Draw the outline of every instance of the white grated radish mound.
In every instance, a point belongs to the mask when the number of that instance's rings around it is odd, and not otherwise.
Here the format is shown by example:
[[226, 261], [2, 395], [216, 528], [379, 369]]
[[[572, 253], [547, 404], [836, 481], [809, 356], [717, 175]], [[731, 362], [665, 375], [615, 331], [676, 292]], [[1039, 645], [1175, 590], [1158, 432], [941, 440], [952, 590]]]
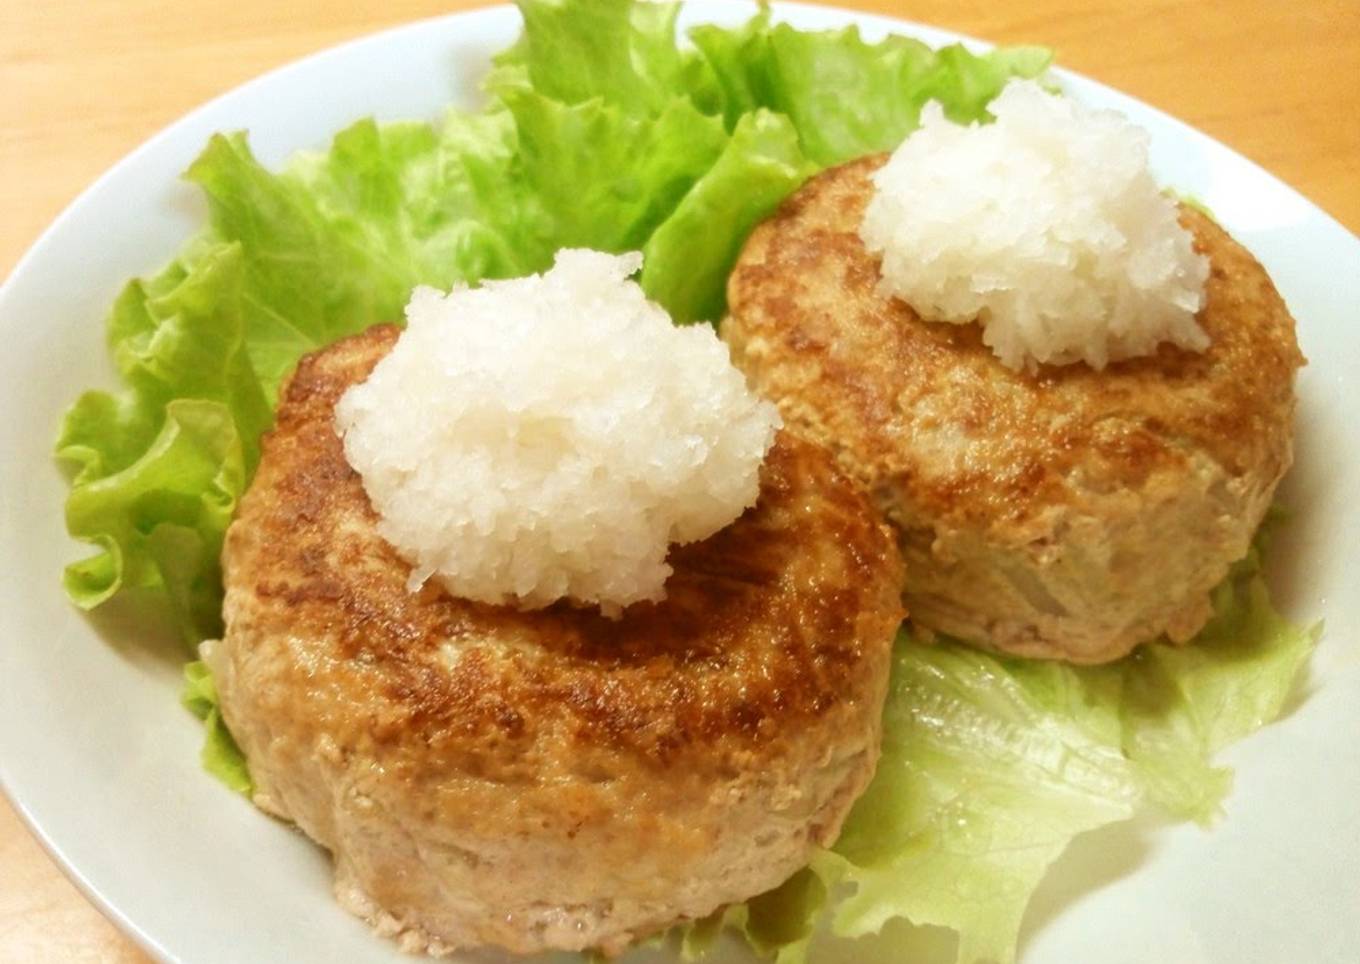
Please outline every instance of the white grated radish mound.
[[874, 176], [877, 189], [866, 211], [859, 234], [870, 251], [882, 255], [881, 290], [906, 302], [924, 319], [957, 323], [981, 322], [984, 340], [1006, 366], [1016, 369], [1083, 361], [1100, 370], [1110, 361], [1152, 353], [1161, 341], [1202, 352], [1210, 341], [1193, 317], [1202, 306], [1209, 262], [1193, 250], [1191, 236], [1178, 224], [1175, 204], [1160, 192], [1148, 169], [1148, 135], [1115, 112], [1094, 110], [1047, 92], [1034, 81], [1012, 80], [989, 107], [995, 123], [965, 127], [948, 122], [937, 102], [925, 106], [921, 125]]
[[409, 326], [366, 381], [346, 391], [336, 408], [336, 423], [349, 462], [358, 472], [380, 518], [378, 531], [414, 567], [409, 584], [413, 591], [433, 576], [455, 596], [538, 609], [566, 596], [614, 615], [631, 602], [663, 599], [668, 546], [706, 538], [734, 520], [758, 498], [760, 466], [780, 424], [776, 408], [752, 394], [710, 325], [679, 327], [628, 278], [642, 266], [641, 254], [614, 256], [586, 250], [562, 250], [551, 270], [540, 276], [456, 288], [446, 296], [430, 288], [417, 288], [406, 311]]

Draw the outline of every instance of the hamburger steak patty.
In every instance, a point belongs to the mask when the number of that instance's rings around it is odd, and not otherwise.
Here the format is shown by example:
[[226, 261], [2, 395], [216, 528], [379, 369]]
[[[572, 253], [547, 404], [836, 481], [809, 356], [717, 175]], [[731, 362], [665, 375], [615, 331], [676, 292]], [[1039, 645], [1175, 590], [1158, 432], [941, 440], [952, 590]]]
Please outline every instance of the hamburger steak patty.
[[226, 537], [224, 639], [208, 647], [226, 721], [247, 755], [260, 807], [295, 823], [333, 853], [339, 901], [409, 949], [439, 953], [487, 943], [520, 952], [598, 947], [612, 953], [639, 937], [776, 886], [805, 863], [815, 846], [830, 844], [876, 764], [892, 641], [901, 618], [901, 562], [890, 531], [822, 448], [781, 431], [763, 466], [760, 503], [707, 541], [672, 549], [666, 601], [632, 605], [618, 621], [562, 603], [530, 613], [453, 598], [433, 584], [407, 592], [408, 565], [375, 533], [376, 516], [332, 426], [334, 404], [393, 346], [398, 329], [382, 325], [303, 359], [282, 395], [276, 426], [265, 438], [259, 470]]
[[1293, 377], [1303, 360], [1287, 308], [1259, 263], [1206, 215], [1182, 205], [1181, 220], [1212, 265], [1199, 322], [1213, 341], [1203, 354], [1164, 345], [1153, 355], [1112, 364], [1100, 372], [1080, 363], [1025, 373], [1007, 369], [982, 342], [980, 326], [925, 322], [905, 303], [878, 292], [879, 260], [867, 251], [857, 233], [883, 155], [854, 161], [816, 176], [752, 233], [728, 282], [729, 313], [721, 332], [754, 387], [779, 405], [787, 425], [830, 447], [897, 528], [906, 566], [905, 599], [915, 623], [1005, 652], [1090, 663], [1112, 660], [1162, 633], [1183, 642], [1200, 630], [1210, 613], [1209, 592], [1244, 553], [1292, 457]]

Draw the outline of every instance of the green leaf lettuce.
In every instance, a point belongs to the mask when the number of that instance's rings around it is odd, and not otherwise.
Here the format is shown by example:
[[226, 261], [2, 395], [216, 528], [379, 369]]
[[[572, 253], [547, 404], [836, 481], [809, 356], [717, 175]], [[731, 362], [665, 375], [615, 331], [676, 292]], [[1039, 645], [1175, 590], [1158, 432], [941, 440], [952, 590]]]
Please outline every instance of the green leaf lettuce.
[[181, 695], [181, 703], [205, 724], [205, 740], [201, 753], [201, 761], [204, 769], [235, 791], [249, 797], [254, 787], [245, 758], [220, 716], [218, 694], [207, 664], [201, 661], [186, 663], [184, 670], [184, 685]]
[[[56, 452], [74, 470], [67, 527], [97, 552], [67, 570], [67, 589], [80, 606], [95, 607], [126, 587], [162, 591], [171, 598], [187, 644], [215, 632], [216, 555], [236, 501], [250, 479], [280, 385], [301, 356], [378, 322], [398, 321], [415, 285], [449, 286], [543, 270], [562, 246], [646, 252], [641, 284], [681, 322], [721, 318], [727, 274], [749, 230], [810, 174], [848, 152], [891, 144], [910, 131], [923, 96], [941, 96], [977, 115], [1008, 77], [1042, 70], [1047, 54], [1007, 49], [979, 57], [952, 48], [939, 52], [900, 37], [868, 45], [853, 31], [806, 33], [771, 24], [764, 13], [739, 28], [700, 27], [688, 48], [673, 35], [677, 6], [616, 0], [523, 0], [525, 32], [487, 78], [490, 102], [481, 113], [452, 112], [440, 123], [360, 121], [336, 135], [327, 152], [299, 154], [277, 173], [257, 162], [243, 133], [216, 134], [185, 174], [209, 202], [208, 229], [158, 275], [129, 283], [108, 318], [109, 342], [126, 387], [120, 394], [88, 392], [67, 413]], [[819, 85], [843, 74], [860, 80], [831, 100]]]
[[[847, 939], [874, 934], [893, 918], [952, 929], [959, 934], [959, 962], [1013, 962], [1023, 913], [1045, 872], [1075, 836], [1152, 808], [1171, 818], [1211, 821], [1230, 787], [1230, 773], [1212, 762], [1214, 752], [1276, 718], [1285, 704], [1321, 630], [1293, 627], [1272, 610], [1255, 549], [1215, 592], [1215, 616], [1199, 635], [1185, 647], [1153, 642], [1113, 665], [1086, 667], [995, 657], [945, 639], [929, 645], [905, 633], [898, 640], [885, 716], [882, 757], [871, 785], [852, 810], [839, 841], [790, 884], [752, 903], [766, 913], [757, 929], [748, 910], [729, 911], [726, 922], [745, 934], [755, 950], [777, 954], [782, 964], [805, 961], [815, 921], [824, 914], [831, 934]], [[698, 946], [715, 930], [711, 922], [686, 939]], [[829, 907], [823, 897], [839, 888], [849, 893]]]

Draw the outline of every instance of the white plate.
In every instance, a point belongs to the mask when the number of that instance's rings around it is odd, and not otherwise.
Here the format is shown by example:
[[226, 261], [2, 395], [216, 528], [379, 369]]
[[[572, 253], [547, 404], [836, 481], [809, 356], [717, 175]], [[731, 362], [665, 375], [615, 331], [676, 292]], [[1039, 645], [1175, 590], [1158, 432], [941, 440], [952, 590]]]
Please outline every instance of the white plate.
[[[177, 177], [217, 129], [249, 128], [256, 152], [273, 164], [298, 147], [324, 147], [329, 135], [360, 116], [434, 118], [449, 102], [470, 106], [489, 54], [515, 39], [519, 15], [502, 7], [418, 23], [328, 51], [263, 77], [192, 113], [123, 160], [75, 202], [28, 253], [0, 293], [0, 574], [0, 780], [26, 819], [83, 890], [155, 956], [184, 961], [405, 961], [332, 902], [327, 859], [297, 833], [261, 815], [198, 769], [199, 728], [175, 703], [180, 668], [169, 649], [149, 649], [112, 616], [84, 619], [62, 596], [58, 577], [63, 564], [84, 553], [62, 534], [64, 484], [50, 454], [60, 415], [81, 388], [113, 382], [101, 341], [105, 311], [125, 278], [157, 269], [201, 223], [201, 203]], [[1309, 364], [1299, 381], [1298, 463], [1281, 497], [1296, 510], [1271, 559], [1280, 603], [1297, 618], [1327, 617], [1327, 634], [1312, 664], [1306, 697], [1285, 718], [1225, 755], [1239, 774], [1226, 819], [1209, 833], [1192, 827], [1124, 826], [1082, 838], [1054, 870], [1026, 920], [1023, 961], [1323, 962], [1360, 959], [1360, 750], [1360, 581], [1355, 576], [1360, 530], [1360, 463], [1355, 414], [1360, 408], [1360, 242], [1298, 194], [1238, 155], [1142, 103], [1065, 72], [1068, 91], [1086, 102], [1118, 108], [1152, 132], [1156, 168], [1165, 182], [1199, 197], [1263, 261], [1294, 311]], [[813, 7], [783, 6], [777, 15], [805, 28], [858, 22], [871, 37], [893, 29], [937, 44], [959, 39], [942, 31]], [[738, 21], [753, 12], [747, 4], [703, 0], [687, 10], [687, 20]], [[901, 960], [900, 935], [855, 949], [855, 959]]]

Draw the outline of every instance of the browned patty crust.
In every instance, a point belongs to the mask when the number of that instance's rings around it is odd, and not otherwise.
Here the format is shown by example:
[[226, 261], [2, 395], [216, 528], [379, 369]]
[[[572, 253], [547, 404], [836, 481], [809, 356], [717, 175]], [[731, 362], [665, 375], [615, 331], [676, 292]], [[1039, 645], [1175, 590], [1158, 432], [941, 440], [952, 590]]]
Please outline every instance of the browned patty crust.
[[381, 325], [304, 359], [283, 391], [275, 428], [265, 437], [259, 471], [226, 538], [226, 635], [214, 658], [225, 717], [248, 756], [262, 806], [292, 820], [335, 853], [340, 899], [415, 950], [493, 943], [519, 951], [597, 946], [613, 949], [640, 935], [775, 885], [832, 838], [874, 768], [892, 639], [900, 619], [901, 561], [888, 528], [822, 449], [782, 431], [764, 464], [759, 504], [713, 538], [673, 550], [665, 602], [632, 605], [618, 621], [563, 603], [530, 613], [453, 598], [431, 582], [414, 594], [405, 589], [410, 567], [376, 534], [376, 516], [333, 428], [333, 405], [393, 346], [398, 329]]
[[857, 230], [874, 187], [869, 177], [887, 158], [880, 154], [836, 167], [811, 180], [752, 234], [730, 279], [723, 335], [756, 388], [777, 402], [788, 424], [831, 447], [900, 530], [907, 563], [906, 602], [916, 622], [1019, 654], [1102, 662], [1163, 631], [1182, 641], [1199, 629], [1208, 614], [1207, 591], [1241, 555], [1292, 455], [1293, 373], [1303, 363], [1289, 312], [1260, 264], [1207, 215], [1182, 205], [1181, 220], [1211, 264], [1206, 304], [1197, 318], [1213, 342], [1202, 354], [1163, 344], [1155, 354], [1095, 370], [1084, 364], [1044, 366], [1036, 373], [1008, 370], [981, 341], [981, 326], [924, 322], [907, 304], [878, 291], [880, 261], [865, 249]]

